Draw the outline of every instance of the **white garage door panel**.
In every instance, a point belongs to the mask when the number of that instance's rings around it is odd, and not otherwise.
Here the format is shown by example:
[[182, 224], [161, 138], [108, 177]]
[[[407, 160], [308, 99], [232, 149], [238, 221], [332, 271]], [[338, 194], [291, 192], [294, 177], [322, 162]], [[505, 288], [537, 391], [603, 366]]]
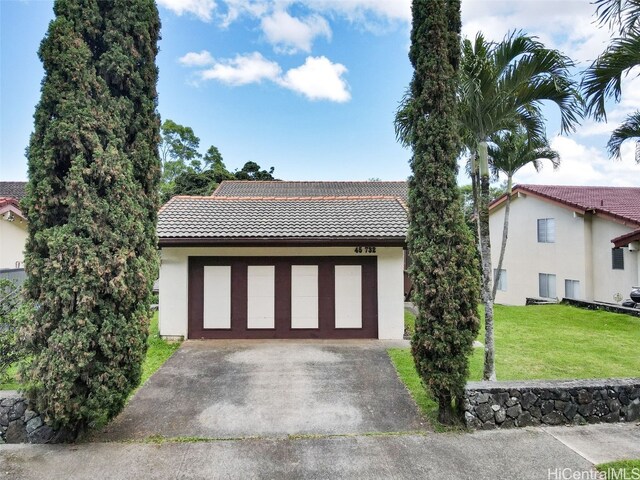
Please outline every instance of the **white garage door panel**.
[[315, 329], [318, 328], [318, 265], [292, 265], [291, 270], [291, 328], [311, 328]]
[[203, 322], [204, 328], [227, 329], [231, 328], [231, 266], [204, 266], [204, 295]]
[[247, 272], [247, 328], [251, 329], [268, 328], [275, 328], [275, 266], [253, 266], [249, 265]]
[[360, 265], [335, 265], [335, 328], [362, 328], [362, 274]]

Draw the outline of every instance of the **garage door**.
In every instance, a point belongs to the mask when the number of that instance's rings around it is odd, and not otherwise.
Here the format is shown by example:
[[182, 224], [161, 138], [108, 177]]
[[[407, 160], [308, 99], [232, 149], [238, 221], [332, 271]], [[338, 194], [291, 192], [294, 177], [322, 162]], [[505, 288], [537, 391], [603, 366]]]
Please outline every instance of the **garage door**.
[[377, 338], [377, 257], [189, 257], [189, 338]]

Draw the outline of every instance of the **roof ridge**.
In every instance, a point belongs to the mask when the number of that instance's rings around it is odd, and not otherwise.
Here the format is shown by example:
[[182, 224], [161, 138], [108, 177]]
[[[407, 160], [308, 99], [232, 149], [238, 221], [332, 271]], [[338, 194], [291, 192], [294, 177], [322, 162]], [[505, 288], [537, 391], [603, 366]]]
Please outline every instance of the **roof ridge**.
[[226, 183], [249, 183], [253, 184], [262, 183], [274, 183], [278, 184], [297, 183], [367, 183], [371, 184], [390, 183], [407, 183], [407, 180], [382, 180], [378, 181], [364, 180], [224, 180], [219, 184]]
[[265, 200], [274, 201], [309, 201], [332, 200], [399, 200], [400, 197], [392, 195], [374, 195], [352, 196], [308, 196], [211, 196], [200, 196], [178, 195], [172, 197], [162, 208], [166, 207], [170, 203], [177, 199], [200, 200], [227, 201], [261, 201]]

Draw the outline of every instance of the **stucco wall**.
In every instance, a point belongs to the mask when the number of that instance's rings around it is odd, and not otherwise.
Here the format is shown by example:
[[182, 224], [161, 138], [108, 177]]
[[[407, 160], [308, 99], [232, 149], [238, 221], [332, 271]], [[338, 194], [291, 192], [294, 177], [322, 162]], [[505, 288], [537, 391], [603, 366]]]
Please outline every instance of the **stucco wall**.
[[[585, 233], [589, 220], [579, 216], [575, 216], [571, 210], [529, 196], [512, 199], [509, 221], [509, 234], [503, 267], [507, 272], [507, 291], [497, 291], [495, 302], [505, 304], [524, 305], [526, 297], [539, 296], [538, 273], [556, 274], [556, 295], [561, 298], [564, 296], [564, 279], [580, 280], [581, 296], [585, 297], [586, 285], [586, 265], [585, 261], [588, 243]], [[490, 223], [493, 269], [497, 268], [501, 245], [505, 208], [501, 207], [490, 215]], [[555, 218], [556, 236], [554, 243], [537, 243], [537, 219]]]
[[27, 226], [26, 221], [16, 216], [14, 220], [10, 222], [0, 217], [0, 268], [22, 268], [24, 260], [24, 249], [27, 238]]
[[[639, 283], [638, 253], [624, 248], [624, 270], [613, 270], [611, 260], [612, 238], [633, 231], [634, 227], [623, 225], [609, 219], [589, 214], [581, 215], [564, 206], [528, 195], [524, 195], [512, 199], [508, 240], [503, 267], [507, 272], [507, 291], [497, 291], [496, 303], [520, 305], [524, 304], [527, 297], [537, 297], [539, 293], [538, 273], [556, 274], [556, 298], [566, 297], [565, 280], [578, 280], [580, 284], [580, 300], [614, 302], [613, 295], [618, 292], [627, 299], [631, 287]], [[497, 267], [501, 245], [505, 206], [492, 211], [490, 218], [493, 269]], [[537, 220], [544, 218], [555, 218], [556, 237], [554, 243], [538, 243], [537, 238]]]
[[638, 251], [629, 251], [628, 247], [623, 247], [624, 270], [612, 270], [612, 256], [611, 251], [613, 247], [611, 239], [630, 232], [633, 228], [596, 217], [592, 220], [593, 250], [593, 259], [594, 283], [593, 300], [614, 303], [614, 295], [618, 293], [624, 298], [629, 298], [631, 287], [638, 284]]
[[[354, 256], [354, 247], [296, 248], [286, 248], [282, 247], [264, 248], [247, 247], [243, 248], [163, 248], [159, 288], [159, 322], [161, 336], [180, 336], [187, 337], [188, 263], [188, 256]], [[398, 247], [377, 247], [378, 267], [378, 323], [379, 339], [401, 339], [404, 331], [403, 308], [403, 249]]]

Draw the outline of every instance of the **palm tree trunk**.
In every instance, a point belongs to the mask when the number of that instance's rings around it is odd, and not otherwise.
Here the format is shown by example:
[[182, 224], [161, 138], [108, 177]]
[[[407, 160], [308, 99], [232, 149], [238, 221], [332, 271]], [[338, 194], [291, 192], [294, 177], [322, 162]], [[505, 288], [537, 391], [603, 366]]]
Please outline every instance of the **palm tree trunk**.
[[496, 294], [501, 275], [502, 267], [507, 244], [509, 223], [510, 208], [512, 189], [512, 176], [509, 174], [507, 182], [507, 197], [505, 209], [502, 240], [500, 254], [493, 286], [492, 291], [492, 299], [495, 301]]
[[480, 179], [480, 200], [478, 208], [479, 240], [481, 251], [482, 281], [482, 298], [485, 309], [485, 351], [483, 379], [496, 381], [495, 365], [493, 309], [492, 284], [492, 271], [489, 218], [490, 184], [488, 161], [488, 144], [484, 141], [478, 144]]

